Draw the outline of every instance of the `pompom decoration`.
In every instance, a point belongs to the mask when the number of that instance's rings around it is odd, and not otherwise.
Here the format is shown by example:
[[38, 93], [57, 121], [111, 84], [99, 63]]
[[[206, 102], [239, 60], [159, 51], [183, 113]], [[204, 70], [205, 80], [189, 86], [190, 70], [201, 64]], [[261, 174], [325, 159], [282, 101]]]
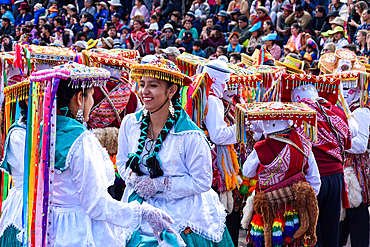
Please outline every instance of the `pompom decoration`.
[[273, 246], [280, 247], [284, 245], [283, 232], [284, 224], [284, 220], [281, 214], [282, 213], [278, 213], [278, 216], [274, 219], [272, 227], [272, 240]]
[[264, 243], [264, 232], [263, 221], [262, 216], [255, 214], [253, 217], [252, 221], [251, 223], [252, 227], [250, 231], [251, 242], [255, 244], [253, 245], [256, 247], [261, 247], [265, 246]]

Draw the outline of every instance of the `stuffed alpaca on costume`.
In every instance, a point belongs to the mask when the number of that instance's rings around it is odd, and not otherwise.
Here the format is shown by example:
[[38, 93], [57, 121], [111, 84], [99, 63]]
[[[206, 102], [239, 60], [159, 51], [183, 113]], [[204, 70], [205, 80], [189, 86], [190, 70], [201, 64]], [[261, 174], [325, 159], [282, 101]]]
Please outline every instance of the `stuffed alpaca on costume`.
[[353, 167], [346, 167], [344, 170], [344, 178], [346, 185], [347, 183], [348, 191], [349, 207], [352, 208], [356, 208], [361, 204], [362, 200], [362, 194], [361, 196], [362, 190], [358, 180], [355, 174]]
[[105, 148], [110, 155], [114, 155], [117, 154], [118, 150], [118, 139], [119, 129], [114, 127], [105, 127], [107, 128], [102, 128], [94, 129], [94, 133], [97, 138], [102, 146], [103, 147]]
[[255, 196], [254, 194], [250, 196], [247, 199], [245, 207], [243, 209], [243, 217], [241, 221], [242, 228], [247, 229], [251, 221], [253, 214], [253, 213], [254, 196]]
[[306, 234], [309, 245], [314, 245], [317, 240], [316, 232], [316, 228], [318, 217], [318, 208], [316, 196], [314, 191], [312, 187], [306, 182], [299, 182], [293, 185], [294, 196], [295, 196], [294, 204], [299, 216], [300, 223], [300, 227], [294, 235], [293, 238], [301, 238], [302, 242], [305, 234]]
[[264, 225], [264, 233], [265, 247], [271, 247], [272, 245], [272, 232], [273, 216], [271, 211], [267, 202], [267, 198], [265, 193], [260, 191], [255, 195], [254, 199], [254, 203], [253, 207], [255, 212], [262, 217]]

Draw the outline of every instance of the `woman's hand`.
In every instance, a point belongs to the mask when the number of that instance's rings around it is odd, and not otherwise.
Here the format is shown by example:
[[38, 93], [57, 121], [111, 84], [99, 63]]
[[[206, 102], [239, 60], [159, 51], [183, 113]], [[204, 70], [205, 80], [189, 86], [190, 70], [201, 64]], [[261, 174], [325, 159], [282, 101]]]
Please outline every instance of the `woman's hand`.
[[354, 26], [358, 24], [352, 19], [350, 20], [352, 21], [348, 22], [349, 25]]
[[141, 203], [141, 215], [143, 220], [147, 221], [147, 222], [151, 227], [155, 236], [159, 243], [161, 242], [159, 235], [161, 233], [165, 230], [170, 231], [168, 232], [174, 233], [174, 231], [169, 225], [169, 224], [173, 224], [174, 222], [170, 216], [165, 212], [160, 209], [158, 209], [145, 202], [144, 201], [142, 205]]
[[181, 39], [176, 39], [175, 43], [177, 44], [181, 44]]
[[165, 177], [161, 177], [155, 178], [153, 179], [148, 176], [144, 176], [135, 186], [134, 189], [139, 196], [144, 198], [146, 199], [150, 198], [156, 194], [158, 192], [163, 192], [167, 189], [167, 185], [165, 183]]

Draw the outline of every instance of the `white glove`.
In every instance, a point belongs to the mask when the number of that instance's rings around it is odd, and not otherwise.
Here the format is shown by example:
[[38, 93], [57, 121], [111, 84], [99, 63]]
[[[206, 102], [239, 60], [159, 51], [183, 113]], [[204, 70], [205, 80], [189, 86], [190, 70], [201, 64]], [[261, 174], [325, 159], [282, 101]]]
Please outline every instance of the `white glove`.
[[151, 227], [155, 236], [159, 243], [161, 242], [159, 235], [163, 230], [167, 230], [169, 232], [174, 233], [174, 230], [168, 225], [175, 223], [172, 219], [167, 213], [160, 209], [158, 209], [145, 202], [144, 201], [141, 205], [141, 212], [142, 220], [145, 220]]
[[146, 199], [147, 199], [155, 195], [158, 191], [163, 192], [166, 190], [167, 186], [165, 183], [165, 177], [161, 177], [152, 179], [148, 176], [144, 176], [135, 186], [134, 189], [138, 195]]
[[351, 132], [352, 138], [356, 137], [358, 133], [358, 124], [356, 120], [354, 120], [356, 119], [352, 117], [348, 119], [348, 125]]
[[126, 180], [126, 184], [132, 187], [136, 187], [134, 186], [139, 183], [145, 176], [138, 176], [135, 172], [131, 172], [131, 173], [127, 181]]

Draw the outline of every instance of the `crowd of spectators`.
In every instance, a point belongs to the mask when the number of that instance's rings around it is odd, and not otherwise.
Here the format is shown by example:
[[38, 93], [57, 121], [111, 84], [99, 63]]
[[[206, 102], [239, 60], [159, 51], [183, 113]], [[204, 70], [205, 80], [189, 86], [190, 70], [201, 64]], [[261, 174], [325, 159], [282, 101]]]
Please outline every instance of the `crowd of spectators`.
[[205, 58], [214, 59], [220, 58], [235, 64], [241, 60], [241, 53], [252, 55], [255, 50], [265, 46], [276, 60], [283, 60], [288, 54], [303, 61], [306, 67], [315, 69], [317, 61], [322, 54], [345, 48], [353, 50], [360, 56], [368, 56], [370, 48], [370, 4], [367, 0], [354, 3], [353, 0], [223, 0], [194, 0], [193, 2], [177, 0], [113, 0], [97, 2], [90, 0], [62, 1], [32, 0], [28, 1], [18, 0], [0, 0], [1, 8], [1, 25], [0, 29], [1, 51], [13, 51], [15, 42], [26, 42], [41, 45], [71, 47], [79, 51], [93, 47], [101, 47], [106, 49], [121, 48], [138, 50], [141, 55], [159, 53], [165, 53], [168, 58], [175, 61], [177, 56], [185, 51]]

